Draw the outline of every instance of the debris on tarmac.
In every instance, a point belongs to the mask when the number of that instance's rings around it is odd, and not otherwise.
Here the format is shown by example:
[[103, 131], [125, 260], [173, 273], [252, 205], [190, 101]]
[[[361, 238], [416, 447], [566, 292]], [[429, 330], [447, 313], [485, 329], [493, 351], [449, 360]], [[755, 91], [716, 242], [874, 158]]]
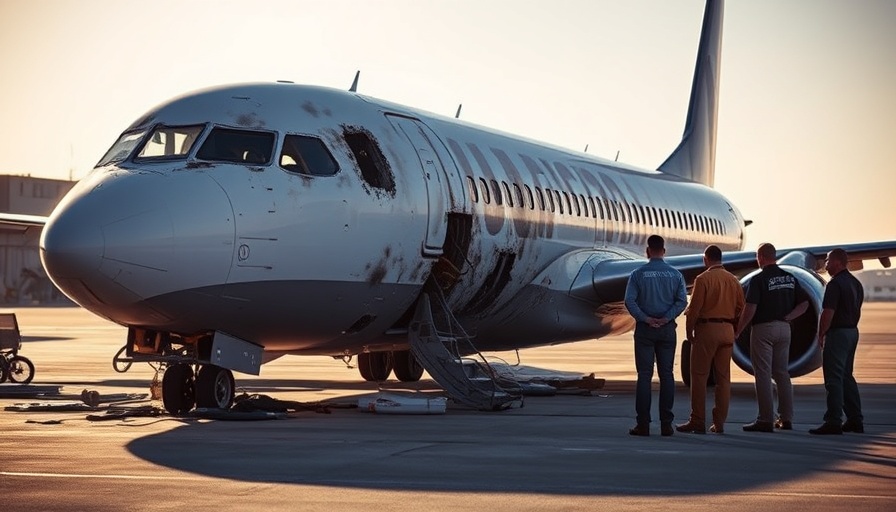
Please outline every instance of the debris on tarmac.
[[363, 396], [358, 399], [358, 410], [384, 414], [445, 414], [447, 406], [447, 398], [443, 396], [427, 397], [419, 393], [410, 395], [391, 392], [389, 393], [380, 392]]
[[42, 385], [5, 383], [0, 385], [0, 398], [39, 398], [59, 395], [60, 389], [64, 386], [58, 385]]

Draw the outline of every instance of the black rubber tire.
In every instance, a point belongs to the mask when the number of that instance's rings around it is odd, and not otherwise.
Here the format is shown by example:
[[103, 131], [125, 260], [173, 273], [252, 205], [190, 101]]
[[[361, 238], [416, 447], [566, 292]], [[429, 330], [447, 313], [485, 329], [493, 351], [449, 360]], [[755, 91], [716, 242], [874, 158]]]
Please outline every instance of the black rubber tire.
[[8, 377], [8, 363], [5, 356], [0, 355], [0, 384], [6, 381]]
[[691, 343], [689, 339], [684, 339], [682, 344], [680, 358], [680, 368], [682, 381], [685, 387], [690, 387], [691, 380], [690, 377], [690, 353]]
[[200, 408], [221, 409], [229, 409], [233, 403], [235, 392], [235, 381], [231, 371], [215, 365], [203, 365], [196, 376], [195, 387], [196, 407]]
[[10, 382], [21, 384], [27, 384], [31, 382], [35, 373], [35, 368], [33, 364], [28, 358], [19, 355], [15, 355], [8, 360], [7, 371], [7, 375]]
[[169, 366], [164, 373], [162, 383], [162, 394], [163, 404], [166, 410], [173, 415], [181, 415], [186, 413], [193, 409], [195, 401], [195, 388], [194, 373], [192, 367], [186, 364], [180, 363]]
[[407, 350], [393, 352], [393, 372], [396, 378], [402, 382], [415, 382], [419, 381], [423, 374], [424, 370], [423, 366], [417, 361], [412, 351]]
[[366, 381], [372, 381], [381, 382], [387, 380], [392, 371], [393, 365], [392, 352], [363, 352], [358, 355], [358, 368], [362, 378]]

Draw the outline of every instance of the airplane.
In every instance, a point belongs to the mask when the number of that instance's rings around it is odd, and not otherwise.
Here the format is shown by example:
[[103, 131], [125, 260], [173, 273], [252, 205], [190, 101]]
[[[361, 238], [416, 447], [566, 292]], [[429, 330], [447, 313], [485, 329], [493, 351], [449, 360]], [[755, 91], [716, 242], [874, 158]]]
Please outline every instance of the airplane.
[[[689, 286], [703, 269], [702, 252], [709, 243], [723, 249], [725, 266], [747, 284], [757, 270], [754, 251], [744, 251], [746, 220], [737, 207], [713, 188], [723, 0], [707, 0], [684, 133], [679, 145], [656, 170], [643, 169], [363, 95], [357, 91], [357, 78], [349, 91], [283, 82], [227, 85], [191, 92], [153, 108], [125, 130], [91, 172], [71, 189], [47, 219], [40, 238], [41, 261], [55, 285], [81, 307], [127, 328], [127, 355], [163, 363], [162, 398], [167, 411], [179, 415], [198, 407], [226, 408], [234, 401], [234, 371], [258, 375], [262, 364], [287, 354], [356, 358], [363, 379], [417, 381], [425, 370], [462, 397], [475, 394], [458, 384], [457, 357], [477, 351], [498, 351], [598, 339], [631, 331], [635, 324], [622, 303], [628, 275], [643, 262], [647, 236], [660, 233], [667, 241], [667, 262], [682, 271]], [[789, 372], [799, 377], [821, 366], [816, 331], [825, 281], [819, 274], [827, 251], [842, 246], [854, 265], [896, 255], [896, 241], [780, 249], [778, 262], [797, 277], [810, 299], [810, 309], [794, 323]], [[736, 343], [734, 362], [750, 373], [748, 331]]]

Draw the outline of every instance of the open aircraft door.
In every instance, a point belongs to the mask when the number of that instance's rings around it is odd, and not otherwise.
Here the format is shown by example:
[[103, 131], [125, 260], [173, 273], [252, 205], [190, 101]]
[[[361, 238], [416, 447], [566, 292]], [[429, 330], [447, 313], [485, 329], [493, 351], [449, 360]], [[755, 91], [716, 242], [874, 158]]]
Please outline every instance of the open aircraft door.
[[392, 115], [386, 116], [399, 132], [404, 133], [416, 150], [423, 171], [428, 201], [428, 216], [427, 231], [422, 250], [424, 256], [435, 257], [442, 255], [447, 232], [447, 213], [451, 211], [462, 211], [465, 195], [462, 178], [444, 146], [434, 133], [425, 125], [416, 119]]

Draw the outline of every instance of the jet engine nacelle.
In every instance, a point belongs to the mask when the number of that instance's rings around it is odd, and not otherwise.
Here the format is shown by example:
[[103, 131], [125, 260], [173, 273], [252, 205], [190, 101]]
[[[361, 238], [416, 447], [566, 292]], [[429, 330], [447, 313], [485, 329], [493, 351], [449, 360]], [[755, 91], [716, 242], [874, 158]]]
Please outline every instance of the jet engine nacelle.
[[[808, 374], [820, 367], [822, 363], [822, 352], [817, 342], [817, 330], [819, 318], [822, 311], [822, 303], [825, 281], [815, 272], [802, 267], [789, 265], [780, 265], [781, 268], [794, 275], [800, 284], [802, 296], [798, 298], [798, 302], [808, 298], [809, 306], [806, 312], [791, 323], [791, 341], [788, 366], [791, 377], [796, 377]], [[751, 328], [747, 327], [736, 341], [733, 352], [733, 361], [744, 371], [752, 375], [753, 367], [750, 355], [750, 340]], [[758, 274], [759, 269], [741, 278], [741, 283], [745, 290], [750, 281]]]

